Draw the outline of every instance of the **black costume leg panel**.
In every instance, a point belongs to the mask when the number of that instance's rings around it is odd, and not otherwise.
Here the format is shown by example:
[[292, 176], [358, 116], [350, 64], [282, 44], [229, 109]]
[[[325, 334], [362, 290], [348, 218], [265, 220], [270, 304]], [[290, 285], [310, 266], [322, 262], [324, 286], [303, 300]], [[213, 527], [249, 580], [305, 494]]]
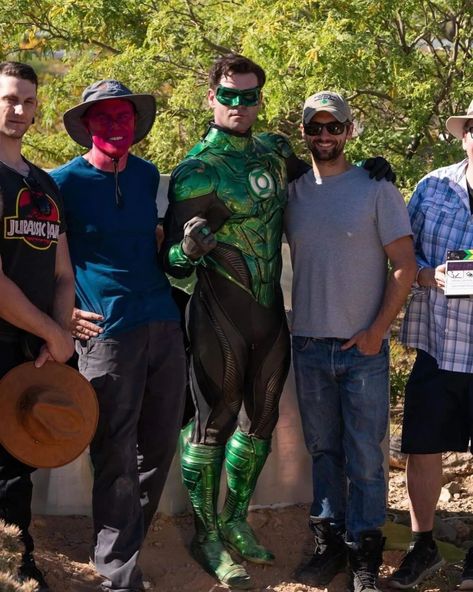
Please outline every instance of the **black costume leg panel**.
[[223, 445], [233, 432], [243, 400], [244, 377], [247, 360], [247, 347], [241, 333], [232, 322], [210, 290], [205, 292], [197, 287], [191, 300], [189, 309], [188, 326], [191, 356], [190, 382], [196, 410], [196, 423], [194, 437], [194, 442], [215, 445]]
[[241, 413], [239, 419], [241, 430], [262, 439], [269, 439], [278, 419], [278, 405], [290, 366], [290, 340], [286, 320], [285, 316], [279, 316], [279, 320], [272, 330], [268, 330], [266, 339], [255, 344], [251, 354], [246, 379], [244, 403], [245, 414]]

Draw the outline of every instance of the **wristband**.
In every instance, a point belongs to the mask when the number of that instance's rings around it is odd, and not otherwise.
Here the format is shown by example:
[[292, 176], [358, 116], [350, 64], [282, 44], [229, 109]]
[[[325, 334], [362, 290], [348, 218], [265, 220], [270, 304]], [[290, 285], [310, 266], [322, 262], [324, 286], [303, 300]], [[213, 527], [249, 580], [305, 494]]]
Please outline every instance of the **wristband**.
[[198, 257], [197, 259], [193, 259], [183, 251], [183, 239], [178, 245], [180, 253], [187, 263], [194, 267], [198, 266], [199, 265], [203, 262], [203, 256]]
[[169, 251], [168, 258], [170, 265], [183, 268], [189, 268], [189, 266], [195, 267], [203, 262], [203, 257], [201, 257], [196, 260], [194, 260], [187, 256], [182, 249], [182, 240], [181, 243], [176, 244], [171, 247]]

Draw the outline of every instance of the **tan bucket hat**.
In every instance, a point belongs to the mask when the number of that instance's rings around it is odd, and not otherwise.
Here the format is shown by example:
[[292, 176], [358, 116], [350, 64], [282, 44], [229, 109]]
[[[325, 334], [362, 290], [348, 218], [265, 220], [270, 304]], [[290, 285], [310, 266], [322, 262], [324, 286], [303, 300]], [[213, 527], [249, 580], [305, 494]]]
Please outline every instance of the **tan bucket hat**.
[[454, 137], [458, 139], [462, 139], [463, 137], [464, 127], [467, 120], [473, 120], [473, 101], [471, 101], [467, 111], [466, 115], [452, 116], [447, 119], [446, 125], [447, 129]]
[[27, 465], [40, 468], [50, 468], [62, 466], [77, 458], [86, 448], [94, 436], [98, 420], [98, 404], [95, 392], [90, 383], [77, 371], [67, 365], [49, 361], [40, 368], [36, 368], [33, 362], [27, 362], [12, 369], [0, 380], [0, 442], [9, 453]]

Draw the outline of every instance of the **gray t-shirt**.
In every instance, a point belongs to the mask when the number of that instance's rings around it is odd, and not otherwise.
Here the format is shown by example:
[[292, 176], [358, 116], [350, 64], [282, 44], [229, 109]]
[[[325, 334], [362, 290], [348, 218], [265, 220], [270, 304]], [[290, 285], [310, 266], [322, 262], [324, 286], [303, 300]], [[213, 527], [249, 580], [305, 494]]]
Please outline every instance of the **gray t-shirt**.
[[331, 177], [316, 178], [312, 169], [289, 185], [289, 200], [285, 216], [285, 231], [290, 246], [293, 271], [292, 304], [292, 335], [322, 338], [326, 337], [349, 338], [372, 323], [378, 313], [384, 293], [387, 275], [387, 259], [383, 246], [412, 233], [409, 219], [403, 198], [397, 188], [389, 182], [371, 180], [365, 170], [352, 166], [347, 172]]

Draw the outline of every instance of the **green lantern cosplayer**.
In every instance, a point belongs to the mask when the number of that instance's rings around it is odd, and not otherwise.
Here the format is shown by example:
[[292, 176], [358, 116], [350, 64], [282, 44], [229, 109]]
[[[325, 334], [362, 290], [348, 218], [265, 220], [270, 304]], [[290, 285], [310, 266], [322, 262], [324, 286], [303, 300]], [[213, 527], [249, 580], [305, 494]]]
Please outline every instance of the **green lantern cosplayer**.
[[[286, 139], [278, 134], [252, 135], [251, 130], [261, 104], [261, 90], [265, 81], [264, 70], [243, 56], [229, 55], [217, 60], [210, 71], [209, 104], [214, 113], [214, 120], [203, 140], [196, 145], [172, 174], [169, 195], [170, 206], [166, 217], [164, 258], [167, 271], [177, 277], [186, 277], [196, 266], [198, 280], [188, 310], [188, 331], [191, 353], [190, 383], [196, 408], [195, 420], [183, 432], [181, 458], [183, 480], [189, 492], [195, 515], [196, 531], [190, 550], [202, 566], [227, 586], [244, 589], [251, 587], [250, 579], [244, 568], [233, 560], [228, 549], [249, 561], [262, 564], [273, 563], [274, 555], [260, 544], [246, 520], [249, 502], [270, 449], [271, 434], [278, 420], [278, 404], [290, 363], [290, 345], [280, 284], [283, 213], [286, 204], [287, 180], [300, 174], [309, 167], [296, 157]], [[224, 507], [217, 517], [217, 502], [222, 464], [227, 474], [228, 490]]]
[[[282, 227], [287, 188], [286, 160], [293, 153], [285, 138], [274, 134], [251, 135], [251, 128], [259, 111], [265, 75], [260, 67], [244, 57], [232, 55], [219, 59], [210, 72], [209, 103], [214, 112], [214, 121], [203, 140], [194, 147], [172, 174], [169, 198], [170, 206], [165, 225], [167, 270], [177, 277], [188, 275], [196, 265], [198, 281], [189, 306], [188, 330], [191, 347], [191, 385], [196, 406], [196, 419], [186, 430], [182, 453], [182, 473], [195, 513], [196, 533], [191, 547], [194, 557], [223, 583], [233, 587], [248, 588], [251, 582], [244, 568], [233, 560], [225, 548], [233, 550], [246, 559], [258, 563], [271, 563], [275, 557], [259, 543], [246, 520], [249, 502], [270, 449], [270, 438], [278, 417], [278, 403], [289, 367], [289, 339], [280, 284]], [[224, 507], [218, 519], [216, 509], [221, 470], [224, 462], [228, 480], [228, 492]]]

